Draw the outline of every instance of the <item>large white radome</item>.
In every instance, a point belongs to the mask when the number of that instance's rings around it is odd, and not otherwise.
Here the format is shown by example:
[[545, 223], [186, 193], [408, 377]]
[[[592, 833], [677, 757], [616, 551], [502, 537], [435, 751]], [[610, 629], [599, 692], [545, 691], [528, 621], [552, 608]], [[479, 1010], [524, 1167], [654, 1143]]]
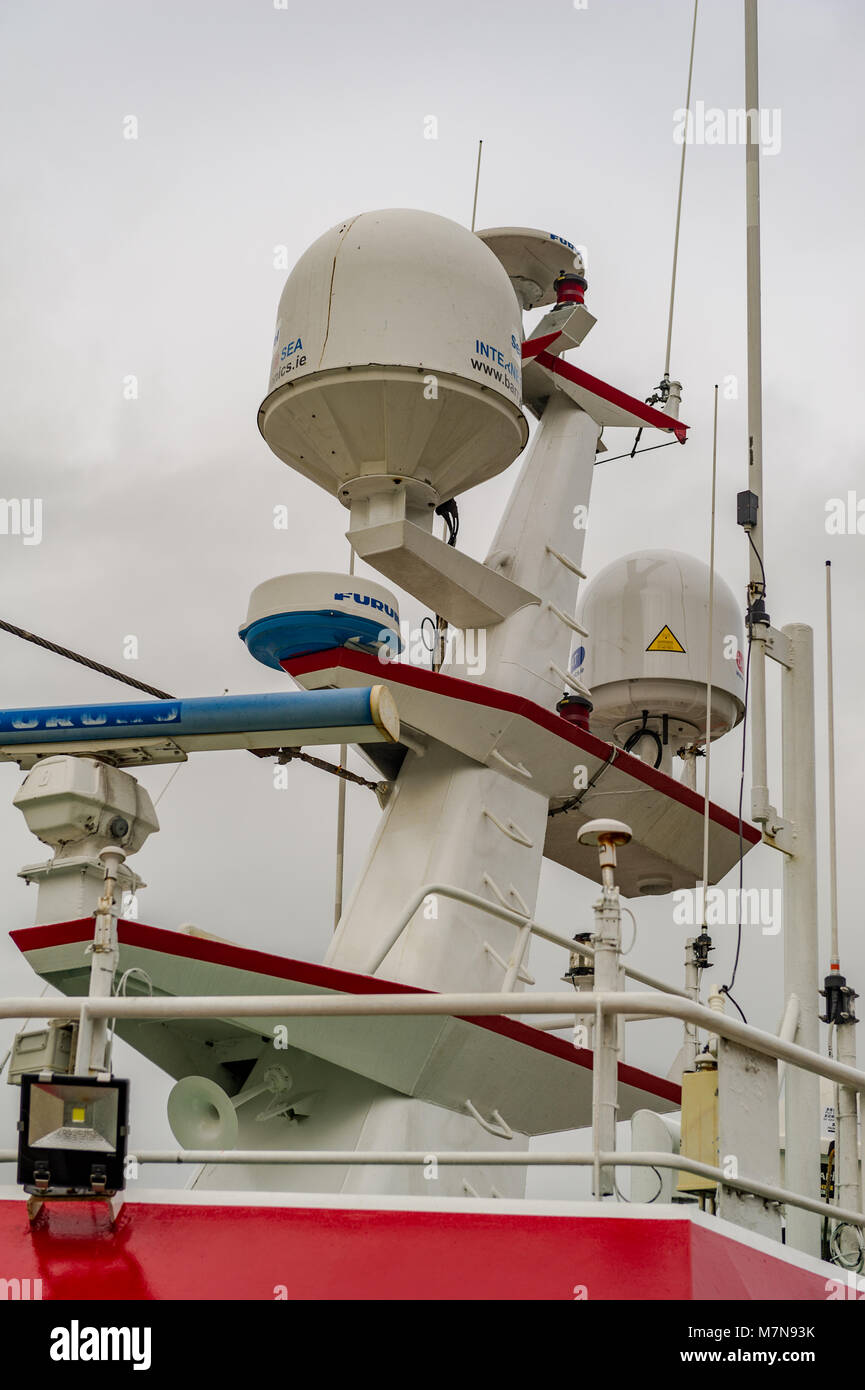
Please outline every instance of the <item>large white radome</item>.
[[520, 310], [507, 274], [492, 252], [464, 226], [431, 213], [402, 209], [363, 213], [330, 229], [307, 250], [289, 276], [280, 301], [268, 392], [257, 417], [263, 437], [278, 457], [334, 494], [353, 478], [386, 475], [420, 480], [444, 500], [503, 471], [524, 447], [529, 429], [521, 408]]
[[699, 738], [706, 733], [706, 678], [710, 640], [712, 657], [711, 737], [716, 738], [739, 723], [744, 709], [744, 648], [742, 606], [726, 583], [715, 575], [712, 631], [710, 636], [708, 617], [709, 568], [699, 558], [666, 549], [628, 554], [603, 568], [586, 588], [577, 615], [588, 632], [583, 663], [574, 662], [574, 671], [592, 692], [591, 728], [601, 736], [621, 743], [648, 710], [651, 721], [667, 715], [671, 721], [670, 736]]

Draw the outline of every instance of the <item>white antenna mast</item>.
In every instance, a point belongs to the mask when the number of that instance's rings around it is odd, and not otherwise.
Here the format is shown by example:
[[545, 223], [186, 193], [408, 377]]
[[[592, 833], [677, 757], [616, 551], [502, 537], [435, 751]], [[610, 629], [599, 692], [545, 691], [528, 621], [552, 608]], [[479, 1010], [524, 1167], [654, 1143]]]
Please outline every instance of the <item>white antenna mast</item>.
[[749, 542], [749, 627], [752, 709], [752, 819], [765, 825], [770, 817], [768, 785], [766, 733], [765, 641], [761, 631], [754, 632], [755, 616], [760, 629], [769, 624], [765, 612], [765, 573], [763, 540], [762, 395], [759, 116], [757, 0], [745, 0], [745, 94], [747, 139], [746, 148], [746, 267], [747, 289], [747, 395], [749, 452], [748, 467], [749, 489], [757, 499], [747, 531]]
[[827, 679], [828, 772], [829, 822], [830, 927], [830, 971], [840, 971], [837, 893], [836, 810], [835, 767], [834, 706], [831, 569], [831, 561], [826, 561], [825, 575], [826, 601]]

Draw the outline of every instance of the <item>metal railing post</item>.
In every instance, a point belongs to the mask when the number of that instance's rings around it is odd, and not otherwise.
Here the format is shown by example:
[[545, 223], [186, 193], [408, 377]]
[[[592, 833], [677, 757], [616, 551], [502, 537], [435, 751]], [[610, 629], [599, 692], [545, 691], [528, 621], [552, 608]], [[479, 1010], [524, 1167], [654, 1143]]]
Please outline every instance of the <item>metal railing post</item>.
[[[782, 629], [791, 647], [791, 666], [782, 672], [783, 816], [793, 826], [793, 853], [784, 855], [784, 997], [795, 995], [799, 999], [798, 1044], [817, 1053], [819, 1049], [818, 998], [819, 984], [817, 906], [813, 632], [806, 624], [792, 624]], [[790, 1188], [817, 1199], [820, 1194], [820, 1124], [819, 1085], [816, 1077], [794, 1068], [785, 1078], [785, 1172]], [[789, 1213], [785, 1238], [792, 1247], [815, 1256], [820, 1254], [820, 1220], [801, 1210]]]
[[[613, 1152], [616, 1147], [616, 1126], [618, 1106], [618, 1074], [620, 1031], [619, 1017], [616, 1012], [603, 1010], [604, 994], [618, 995], [620, 981], [621, 920], [618, 888], [615, 883], [616, 848], [629, 842], [631, 835], [629, 827], [618, 821], [598, 819], [586, 822], [578, 833], [579, 843], [597, 846], [602, 878], [602, 895], [594, 902], [595, 930], [592, 942], [594, 950], [594, 987], [597, 998], [593, 1044], [593, 1151]], [[596, 1201], [615, 1196], [615, 1175], [613, 1169], [596, 1161], [593, 1187]]]
[[[115, 846], [106, 846], [98, 856], [105, 866], [104, 888], [96, 909], [93, 941], [91, 947], [91, 969], [88, 999], [109, 998], [113, 992], [115, 974], [119, 958], [119, 949], [117, 937], [117, 912], [113, 901], [119, 867], [126, 857], [123, 850]], [[77, 1075], [98, 1074], [108, 1069], [108, 1016], [93, 1015], [82, 1004], [80, 1013], [75, 1065]]]

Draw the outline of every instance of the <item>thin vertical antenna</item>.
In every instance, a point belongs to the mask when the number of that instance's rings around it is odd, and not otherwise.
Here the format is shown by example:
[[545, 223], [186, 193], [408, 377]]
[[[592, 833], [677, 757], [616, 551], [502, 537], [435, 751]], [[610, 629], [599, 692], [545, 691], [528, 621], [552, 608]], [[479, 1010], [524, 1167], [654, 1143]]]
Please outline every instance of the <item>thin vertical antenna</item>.
[[[762, 398], [760, 211], [758, 17], [757, 0], [745, 0], [745, 97], [747, 136], [746, 147], [746, 254], [747, 324], [748, 487], [757, 497], [756, 522], [749, 530], [749, 607], [765, 595], [765, 557], [763, 549]], [[766, 732], [765, 643], [763, 624], [755, 627], [752, 620], [749, 625], [751, 671], [752, 819], [765, 823], [769, 816]]]
[[832, 617], [831, 562], [826, 561], [825, 573], [826, 579], [827, 682], [828, 755], [829, 793], [829, 860], [830, 882], [830, 927], [831, 935], [830, 958], [830, 971], [840, 971], [837, 898], [836, 808], [835, 771], [834, 702]]
[[665, 377], [669, 377], [677, 269], [686, 152], [688, 140], [692, 82], [698, 9], [699, 0], [695, 0], [688, 74], [686, 104], [688, 115], [682, 147], [679, 180], [669, 309], [664, 373]]
[[471, 231], [474, 232], [476, 225], [476, 216], [480, 173], [483, 141], [480, 138], [478, 146], [478, 151], [473, 206], [471, 225]]
[[[345, 827], [346, 797], [346, 781], [341, 776], [338, 780], [338, 794], [335, 867], [334, 926], [335, 931], [343, 912]], [[339, 749], [339, 766], [344, 768], [347, 758], [347, 745], [343, 744]], [[351, 546], [349, 575], [355, 575], [355, 552]]]
[[708, 600], [706, 700], [706, 748], [703, 842], [703, 924], [705, 928], [709, 864], [711, 722], [712, 672], [714, 649], [714, 631], [713, 627], [714, 607], [715, 555], [717, 453], [718, 423], [718, 384], [714, 388], [712, 470], [710, 533], [709, 588]]

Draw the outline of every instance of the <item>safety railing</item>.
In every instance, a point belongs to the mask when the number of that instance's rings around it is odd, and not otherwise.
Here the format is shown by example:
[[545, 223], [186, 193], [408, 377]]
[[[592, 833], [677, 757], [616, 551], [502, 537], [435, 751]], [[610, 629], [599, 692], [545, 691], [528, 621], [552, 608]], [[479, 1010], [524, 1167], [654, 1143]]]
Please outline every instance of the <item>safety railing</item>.
[[[590, 958], [595, 954], [594, 949], [588, 942], [579, 942], [545, 926], [530, 916], [453, 885], [438, 883], [430, 883], [418, 889], [409, 901], [383, 942], [367, 963], [367, 973], [374, 974], [397, 943], [414, 916], [429, 899], [440, 897], [455, 901], [512, 924], [518, 929], [502, 986], [502, 992], [514, 991], [531, 935], [564, 949], [570, 954], [578, 953]], [[627, 978], [656, 990], [690, 999], [687, 992], [633, 968], [623, 965], [623, 973]]]
[[[558, 1015], [569, 1017], [629, 1014], [675, 1018], [779, 1061], [814, 1074], [865, 1095], [865, 1073], [677, 995], [628, 992], [523, 994], [503, 991], [498, 993], [338, 995], [267, 995], [136, 998], [123, 997], [71, 999], [0, 999], [0, 1019], [77, 1019], [80, 1025], [97, 1018], [149, 1020], [253, 1017], [259, 1019], [425, 1015], [468, 1018], [502, 1015]], [[770, 1202], [795, 1206], [834, 1221], [865, 1228], [865, 1214], [699, 1162], [681, 1154], [601, 1151], [597, 1144], [597, 1126], [593, 1124], [593, 1150], [587, 1154], [537, 1154], [515, 1151], [435, 1153], [436, 1161], [443, 1164], [534, 1166], [592, 1166], [595, 1176], [595, 1195], [600, 1194], [600, 1170], [617, 1166], [666, 1168], [696, 1174], [730, 1190], [751, 1194]], [[412, 1164], [429, 1160], [430, 1154], [321, 1151], [201, 1151], [146, 1151], [136, 1156], [139, 1162], [157, 1163]], [[0, 1161], [8, 1161], [10, 1151], [0, 1151]]]

